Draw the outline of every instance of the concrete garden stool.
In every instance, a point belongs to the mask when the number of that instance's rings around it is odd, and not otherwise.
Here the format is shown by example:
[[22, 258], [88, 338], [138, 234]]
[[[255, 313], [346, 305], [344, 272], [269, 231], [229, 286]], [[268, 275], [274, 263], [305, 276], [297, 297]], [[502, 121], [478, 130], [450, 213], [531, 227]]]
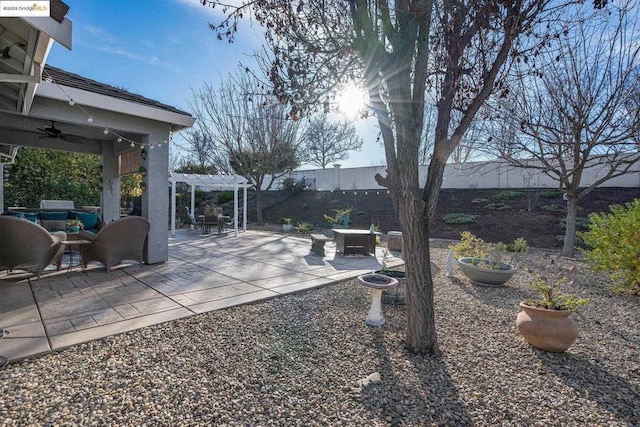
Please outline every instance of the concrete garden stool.
[[315, 254], [324, 257], [325, 253], [324, 247], [325, 243], [332, 240], [332, 239], [323, 235], [319, 234], [312, 234], [310, 235], [312, 242], [311, 251]]
[[377, 273], [371, 273], [359, 276], [357, 278], [362, 284], [372, 289], [372, 300], [368, 315], [365, 321], [365, 325], [375, 327], [385, 325], [385, 319], [383, 315], [381, 301], [382, 292], [386, 290], [391, 290], [398, 286], [399, 283], [397, 279]]

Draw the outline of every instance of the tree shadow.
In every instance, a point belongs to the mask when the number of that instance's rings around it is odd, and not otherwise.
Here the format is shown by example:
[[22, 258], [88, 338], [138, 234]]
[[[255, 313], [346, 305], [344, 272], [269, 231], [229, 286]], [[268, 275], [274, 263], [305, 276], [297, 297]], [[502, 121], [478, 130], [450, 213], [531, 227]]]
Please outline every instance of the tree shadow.
[[[572, 388], [579, 394], [594, 402], [621, 421], [631, 426], [640, 425], [640, 387], [617, 375], [608, 372], [600, 366], [579, 356], [570, 353], [558, 354], [539, 352], [538, 356], [543, 366], [563, 380], [566, 385]], [[640, 369], [629, 374], [640, 379]]]
[[[473, 425], [466, 403], [459, 397], [458, 391], [449, 374], [446, 366], [441, 358], [411, 354], [405, 350], [400, 360], [393, 360], [387, 347], [389, 345], [385, 340], [385, 328], [370, 328], [370, 333], [377, 356], [377, 367], [382, 380], [363, 388], [360, 395], [363, 406], [393, 426], [410, 425], [454, 425], [458, 426]], [[417, 374], [407, 381], [407, 375], [396, 375], [397, 370], [407, 370], [414, 370]], [[415, 418], [418, 413], [419, 419]]]

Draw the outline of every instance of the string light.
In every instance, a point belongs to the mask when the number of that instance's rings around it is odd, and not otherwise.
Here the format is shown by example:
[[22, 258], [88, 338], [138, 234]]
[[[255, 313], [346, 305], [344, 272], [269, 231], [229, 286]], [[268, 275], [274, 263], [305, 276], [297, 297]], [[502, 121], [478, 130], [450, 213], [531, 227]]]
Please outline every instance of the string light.
[[[72, 107], [78, 107], [87, 117], [87, 123], [93, 123], [94, 119], [92, 115], [87, 112], [81, 105], [76, 103], [72, 97], [63, 89], [46, 70], [42, 70], [45, 75], [45, 82], [54, 84], [68, 99], [68, 105]], [[103, 133], [106, 135], [111, 134], [117, 137], [116, 142], [126, 142], [130, 143], [130, 147], [134, 148], [136, 145], [140, 147], [141, 151], [147, 144], [151, 149], [155, 147], [153, 143], [145, 144], [127, 138], [108, 128], [104, 128]], [[167, 144], [174, 138], [170, 130], [169, 133], [169, 138], [157, 143], [158, 148], [163, 144]]]

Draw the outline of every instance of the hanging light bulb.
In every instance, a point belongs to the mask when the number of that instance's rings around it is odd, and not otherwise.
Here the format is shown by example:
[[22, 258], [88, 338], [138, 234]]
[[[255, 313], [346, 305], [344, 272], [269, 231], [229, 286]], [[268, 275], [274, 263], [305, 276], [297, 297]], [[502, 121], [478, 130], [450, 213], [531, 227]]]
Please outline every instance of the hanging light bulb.
[[109, 130], [108, 129], [104, 129], [103, 133], [106, 135], [110, 134], [109, 133]]
[[130, 145], [132, 148], [135, 147], [135, 143], [133, 142], [132, 141]]
[[51, 83], [53, 82], [53, 78], [51, 76], [47, 76], [45, 79], [45, 80], [47, 83]]
[[[123, 141], [122, 137], [118, 137], [117, 140], [117, 142], [122, 142]], [[132, 143], [133, 145], [133, 142]]]
[[75, 105], [75, 101], [72, 99], [71, 100], [70, 99], [68, 103], [70, 106], [74, 106]]
[[89, 123], [92, 123], [93, 122], [93, 118], [94, 117], [90, 116], [87, 118], [87, 122]]

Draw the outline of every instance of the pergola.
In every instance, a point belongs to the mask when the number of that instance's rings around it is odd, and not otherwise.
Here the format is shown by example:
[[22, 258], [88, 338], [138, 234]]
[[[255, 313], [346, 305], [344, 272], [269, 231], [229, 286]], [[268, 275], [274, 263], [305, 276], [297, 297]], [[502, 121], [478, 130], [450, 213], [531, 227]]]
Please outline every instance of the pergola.
[[246, 178], [238, 175], [222, 175], [192, 174], [174, 173], [169, 176], [169, 181], [171, 184], [171, 235], [175, 236], [176, 198], [176, 183], [181, 182], [189, 185], [191, 193], [190, 212], [194, 213], [195, 205], [195, 190], [197, 187], [211, 191], [216, 190], [233, 190], [234, 194], [234, 209], [233, 222], [235, 237], [238, 237], [238, 189], [243, 188], [243, 204], [242, 227], [243, 231], [246, 231], [247, 212], [247, 188], [249, 184]]

